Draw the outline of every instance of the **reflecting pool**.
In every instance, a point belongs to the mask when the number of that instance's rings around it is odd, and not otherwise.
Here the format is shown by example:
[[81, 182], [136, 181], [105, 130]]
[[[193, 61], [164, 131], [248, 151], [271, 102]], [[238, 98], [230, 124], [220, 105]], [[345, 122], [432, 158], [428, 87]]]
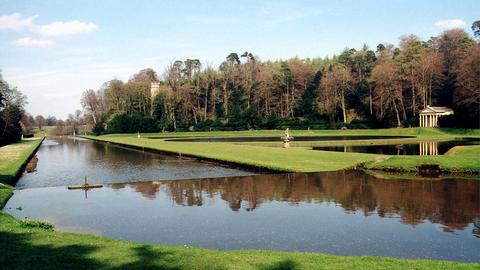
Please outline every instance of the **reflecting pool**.
[[[480, 261], [480, 180], [426, 180], [418, 181], [377, 179], [362, 172], [353, 170], [337, 172], [305, 174], [274, 174], [187, 180], [179, 180], [108, 184], [103, 188], [86, 191], [78, 190], [69, 190], [65, 187], [32, 188], [17, 190], [6, 206], [4, 210], [20, 219], [26, 218], [47, 220], [55, 224], [57, 230], [87, 232], [112, 238], [167, 245], [184, 245], [220, 249], [262, 249], [323, 252], [340, 255], [368, 255], [410, 258], [423, 258], [462, 261]], [[43, 160], [40, 155], [38, 165]]]
[[441, 155], [446, 153], [452, 148], [456, 146], [480, 144], [480, 139], [469, 138], [471, 139], [460, 139], [448, 141], [425, 141], [410, 143], [380, 145], [354, 145], [332, 146], [316, 146], [311, 149], [316, 150], [331, 151], [342, 152], [353, 152], [368, 153], [392, 155], [420, 155], [424, 156], [431, 155]]
[[27, 170], [17, 182], [17, 189], [37, 187], [61, 186], [82, 184], [86, 175], [90, 183], [111, 183], [167, 179], [185, 179], [211, 177], [251, 175], [254, 173], [239, 169], [190, 158], [172, 156], [140, 151], [118, 146], [79, 138], [62, 137], [45, 140], [35, 156], [27, 166]]

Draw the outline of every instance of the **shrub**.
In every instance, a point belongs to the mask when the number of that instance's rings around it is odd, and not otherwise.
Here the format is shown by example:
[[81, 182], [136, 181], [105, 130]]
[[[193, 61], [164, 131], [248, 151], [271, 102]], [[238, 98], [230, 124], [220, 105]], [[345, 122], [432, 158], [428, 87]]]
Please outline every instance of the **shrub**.
[[159, 127], [157, 121], [151, 117], [138, 115], [118, 114], [120, 115], [115, 115], [109, 123], [107, 129], [108, 133], [125, 133], [146, 132], [154, 132], [159, 131]]
[[28, 220], [29, 219], [20, 221], [20, 223], [21, 227], [26, 228], [37, 228], [49, 231], [53, 231], [54, 229], [54, 225], [50, 223], [44, 221]]

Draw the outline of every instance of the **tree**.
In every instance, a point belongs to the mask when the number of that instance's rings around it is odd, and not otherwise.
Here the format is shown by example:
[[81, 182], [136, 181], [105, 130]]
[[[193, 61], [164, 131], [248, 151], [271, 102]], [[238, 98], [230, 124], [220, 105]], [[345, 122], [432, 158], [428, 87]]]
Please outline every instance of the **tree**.
[[462, 29], [453, 29], [445, 31], [441, 34], [438, 40], [439, 47], [439, 51], [442, 55], [443, 61], [443, 73], [445, 77], [445, 82], [443, 87], [436, 97], [438, 99], [438, 103], [447, 106], [452, 106], [453, 94], [455, 91], [457, 80], [457, 72], [459, 65], [469, 53], [470, 47], [475, 44], [471, 37]]
[[35, 124], [38, 126], [39, 130], [42, 130], [42, 128], [46, 123], [46, 122], [45, 118], [41, 115], [37, 115], [35, 118]]
[[238, 54], [234, 53], [230, 53], [227, 57], [225, 61], [220, 65], [220, 69], [222, 76], [222, 85], [223, 105], [224, 109], [225, 117], [228, 117], [229, 111], [229, 104], [232, 92], [238, 89], [238, 72], [240, 61]]
[[385, 58], [382, 62], [376, 65], [372, 72], [372, 79], [374, 83], [375, 90], [374, 91], [375, 101], [374, 103], [378, 109], [379, 117], [383, 118], [387, 112], [393, 112], [397, 121], [397, 127], [401, 126], [400, 112], [399, 111], [398, 104], [402, 98], [402, 88], [400, 79], [398, 75], [400, 71], [400, 67], [392, 60], [394, 59]]
[[480, 45], [478, 44], [473, 46], [468, 56], [463, 60], [459, 66], [457, 80], [457, 87], [454, 96], [454, 101], [456, 114], [463, 118], [462, 124], [467, 127], [479, 128], [480, 122], [479, 116], [480, 100]]
[[46, 119], [46, 125], [49, 126], [53, 126], [57, 125], [57, 120], [55, 116], [48, 116]]
[[89, 89], [90, 90], [85, 90], [82, 95], [81, 102], [81, 104], [83, 108], [87, 115], [91, 116], [94, 124], [97, 124], [98, 119], [104, 114], [105, 106], [102, 96], [93, 90]]
[[344, 65], [340, 64], [335, 66], [330, 70], [326, 72], [323, 81], [322, 79], [322, 84], [325, 95], [324, 95], [328, 101], [327, 107], [331, 110], [341, 107], [343, 119], [342, 119], [345, 124], [347, 123], [346, 104], [345, 99], [346, 95], [351, 93], [352, 89], [352, 75], [350, 70]]
[[315, 102], [317, 98], [317, 92], [320, 86], [323, 75], [323, 71], [318, 71], [315, 75], [314, 79], [303, 93], [301, 98], [296, 107], [297, 115], [305, 117], [311, 116], [318, 112], [317, 103]]
[[26, 103], [26, 96], [24, 95], [14, 87], [12, 87], [5, 81], [4, 81], [0, 72], [0, 146], [8, 143], [17, 141], [21, 139], [22, 131], [21, 121], [25, 114], [24, 107]]
[[427, 106], [432, 104], [432, 94], [434, 87], [434, 81], [443, 81], [442, 66], [442, 62], [443, 62], [441, 54], [435, 51], [431, 50], [424, 50], [419, 57], [419, 58], [413, 61], [412, 66], [415, 71], [413, 75], [413, 80], [418, 89], [417, 96], [421, 97], [423, 108]]

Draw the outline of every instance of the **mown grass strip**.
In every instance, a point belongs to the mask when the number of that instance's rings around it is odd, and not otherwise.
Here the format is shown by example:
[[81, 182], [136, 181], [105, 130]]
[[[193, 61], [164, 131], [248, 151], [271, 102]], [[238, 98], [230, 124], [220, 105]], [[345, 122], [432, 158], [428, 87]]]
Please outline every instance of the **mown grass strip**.
[[[332, 171], [354, 167], [363, 164], [370, 169], [408, 171], [417, 171], [417, 163], [424, 163], [439, 164], [444, 171], [454, 172], [475, 173], [480, 172], [480, 148], [476, 146], [464, 146], [465, 151], [459, 151], [440, 156], [391, 156], [345, 152], [313, 151], [305, 147], [285, 149], [277, 147], [268, 147], [259, 143], [252, 144], [195, 142], [176, 142], [165, 140], [174, 137], [180, 138], [196, 136], [207, 137], [236, 137], [280, 136], [282, 131], [272, 131], [212, 132], [158, 133], [141, 134], [141, 138], [137, 138], [137, 134], [118, 134], [99, 136], [84, 136], [87, 138], [137, 147], [157, 150], [171, 153], [188, 155], [196, 157], [277, 171], [296, 172], [309, 172]], [[427, 140], [445, 140], [463, 137], [480, 137], [480, 130], [437, 129], [431, 128], [407, 128], [405, 129], [354, 130], [327, 130], [305, 131], [292, 131], [293, 136], [323, 136], [336, 135], [340, 136], [357, 135], [368, 135], [415, 136], [415, 138], [382, 140], [389, 142], [407, 142]], [[364, 143], [372, 142], [376, 144], [378, 140], [363, 140]], [[161, 139], [149, 139], [149, 137], [156, 137]], [[343, 143], [351, 143], [354, 141], [346, 141]], [[356, 145], [362, 142], [356, 141]], [[338, 142], [329, 142], [333, 144]]]
[[111, 240], [105, 238], [81, 234], [53, 232], [48, 226], [25, 226], [22, 221], [18, 221], [4, 213], [0, 213], [0, 265], [5, 269], [156, 269], [179, 270], [194, 269], [199, 270], [232, 269], [237, 270], [280, 269], [330, 269], [334, 270], [351, 269], [390, 269], [394, 270], [413, 269], [435, 270], [440, 269], [479, 269], [480, 264], [471, 264], [441, 261], [423, 260], [411, 260], [376, 257], [364, 257], [338, 256], [315, 253], [263, 251], [255, 250], [229, 251], [212, 250], [190, 247], [171, 247], [136, 243], [127, 241]]
[[29, 139], [23, 140], [19, 142], [0, 147], [0, 183], [9, 184], [13, 184], [15, 178], [22, 168], [26, 163], [30, 157], [40, 145], [43, 139], [38, 139]]

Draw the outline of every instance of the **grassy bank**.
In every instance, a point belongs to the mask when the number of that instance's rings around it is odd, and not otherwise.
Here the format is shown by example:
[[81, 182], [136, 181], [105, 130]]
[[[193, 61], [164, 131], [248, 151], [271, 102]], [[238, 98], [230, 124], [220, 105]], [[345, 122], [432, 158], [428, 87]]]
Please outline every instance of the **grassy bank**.
[[[456, 147], [446, 155], [440, 156], [391, 156], [371, 154], [333, 152], [323, 151], [313, 151], [308, 147], [319, 144], [308, 142], [296, 143], [298, 147], [294, 147], [287, 149], [276, 147], [268, 147], [273, 143], [219, 143], [197, 142], [177, 142], [167, 141], [172, 137], [180, 138], [196, 136], [207, 137], [234, 137], [281, 136], [283, 131], [241, 131], [237, 132], [207, 132], [161, 133], [141, 134], [141, 138], [137, 138], [137, 134], [119, 134], [99, 136], [85, 136], [92, 139], [151, 149], [178, 154], [194, 156], [208, 159], [278, 171], [299, 172], [308, 172], [331, 171], [354, 167], [363, 164], [370, 169], [410, 171], [416, 171], [416, 163], [423, 163], [439, 164], [443, 170], [453, 172], [480, 173], [480, 147], [474, 146]], [[292, 136], [367, 135], [413, 136], [410, 138], [371, 140], [341, 141], [330, 141], [322, 143], [330, 145], [373, 143], [403, 143], [426, 140], [449, 140], [462, 137], [480, 137], [480, 130], [465, 130], [422, 128], [406, 128], [404, 129], [355, 130], [326, 130], [304, 131], [292, 131]], [[151, 139], [147, 137], [155, 137], [158, 139]]]
[[188, 247], [168, 247], [135, 243], [126, 241], [110, 240], [105, 238], [88, 235], [55, 232], [48, 229], [37, 228], [42, 223], [19, 221], [4, 213], [0, 213], [0, 265], [6, 269], [173, 269], [177, 270], [188, 269], [207, 270], [220, 269], [263, 269], [267, 270], [286, 269], [403, 269], [479, 269], [480, 264], [466, 264], [450, 262], [423, 260], [410, 260], [373, 257], [359, 257], [337, 256], [314, 253], [280, 252], [270, 251], [219, 251]]
[[20, 142], [0, 147], [0, 209], [2, 209], [8, 199], [12, 196], [14, 188], [10, 185], [13, 185], [17, 175], [20, 171], [22, 167], [27, 161], [32, 154], [39, 146], [43, 139], [28, 139]]
[[36, 150], [43, 140], [35, 138], [36, 139], [28, 139], [12, 144], [0, 147], [0, 183], [7, 184], [13, 184], [14, 179], [21, 169], [22, 165], [26, 163], [31, 154]]

